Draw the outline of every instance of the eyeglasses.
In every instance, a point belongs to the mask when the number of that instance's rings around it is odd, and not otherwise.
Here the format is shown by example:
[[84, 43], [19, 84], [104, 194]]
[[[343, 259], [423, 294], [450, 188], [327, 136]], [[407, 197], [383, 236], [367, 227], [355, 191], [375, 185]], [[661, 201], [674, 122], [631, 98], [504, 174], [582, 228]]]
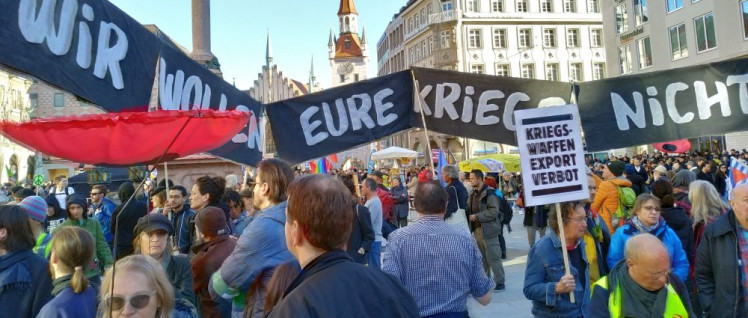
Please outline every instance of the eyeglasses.
[[652, 273], [650, 272], [648, 273], [652, 279], [659, 279], [663, 277], [667, 277], [668, 275], [672, 273], [672, 269], [668, 269], [667, 271], [658, 273]]
[[586, 223], [586, 217], [582, 217], [578, 218], [574, 218], [567, 219], [565, 220], [570, 221], [578, 223]]
[[658, 213], [662, 210], [658, 207], [652, 206], [644, 206], [643, 209], [648, 212], [650, 212], [650, 213], [654, 211]]
[[149, 305], [151, 297], [157, 292], [153, 291], [151, 292], [139, 293], [134, 295], [126, 296], [117, 295], [107, 296], [105, 304], [114, 311], [119, 311], [124, 308], [125, 304], [129, 302], [130, 306], [137, 310], [143, 309]]

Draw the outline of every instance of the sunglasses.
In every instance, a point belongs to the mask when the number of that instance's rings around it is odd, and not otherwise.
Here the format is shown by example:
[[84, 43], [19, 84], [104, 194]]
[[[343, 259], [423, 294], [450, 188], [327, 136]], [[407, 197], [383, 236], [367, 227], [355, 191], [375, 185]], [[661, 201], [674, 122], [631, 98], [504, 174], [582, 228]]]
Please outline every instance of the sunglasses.
[[114, 311], [119, 311], [124, 308], [125, 304], [129, 302], [130, 306], [135, 309], [138, 310], [142, 309], [148, 306], [152, 297], [156, 292], [152, 291], [153, 292], [140, 293], [132, 295], [125, 297], [126, 296], [117, 295], [107, 296], [106, 301], [107, 306]]

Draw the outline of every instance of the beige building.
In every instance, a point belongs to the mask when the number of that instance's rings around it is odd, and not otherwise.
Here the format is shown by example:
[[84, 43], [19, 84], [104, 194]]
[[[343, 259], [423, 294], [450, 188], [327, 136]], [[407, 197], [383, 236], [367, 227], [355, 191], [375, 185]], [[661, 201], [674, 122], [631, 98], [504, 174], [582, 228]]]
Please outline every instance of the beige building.
[[[604, 1], [592, 0], [410, 0], [394, 17], [377, 43], [378, 63], [378, 75], [385, 75], [415, 66], [493, 75], [561, 81], [565, 82], [594, 80], [604, 78], [606, 73], [606, 54], [603, 44], [603, 28], [600, 4]], [[508, 153], [512, 150], [510, 146], [437, 134], [433, 134], [428, 138], [433, 148], [445, 149], [457, 162], [474, 156], [493, 153]], [[423, 133], [411, 133], [393, 138], [393, 144], [410, 148], [422, 153], [426, 152]]]
[[[11, 72], [4, 69], [0, 69], [0, 120], [7, 121], [18, 122], [28, 120], [31, 112], [34, 106], [27, 92], [32, 85], [32, 80], [28, 78], [17, 75], [15, 72]], [[11, 141], [0, 134], [0, 164], [2, 165], [0, 173], [0, 182], [32, 180], [34, 175], [38, 173], [37, 168], [39, 165], [39, 156], [36, 156], [34, 152]]]
[[[732, 1], [720, 0], [616, 0], [614, 1], [602, 1], [603, 23], [606, 54], [611, 57], [606, 70], [609, 76], [633, 74], [677, 68], [720, 61], [748, 56], [748, 0], [736, 0]], [[693, 139], [693, 149], [711, 150], [737, 148], [748, 148], [748, 132], [719, 136], [709, 136]]]

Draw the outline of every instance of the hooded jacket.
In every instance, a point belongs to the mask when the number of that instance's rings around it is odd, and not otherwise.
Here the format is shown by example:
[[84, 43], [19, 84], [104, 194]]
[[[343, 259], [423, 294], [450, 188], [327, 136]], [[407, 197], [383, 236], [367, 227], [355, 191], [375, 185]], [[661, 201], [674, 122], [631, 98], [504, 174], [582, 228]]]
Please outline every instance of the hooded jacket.
[[116, 260], [118, 260], [133, 253], [133, 248], [132, 244], [134, 237], [134, 229], [138, 219], [147, 214], [147, 206], [141, 201], [134, 199], [125, 207], [124, 205], [130, 197], [134, 195], [135, 189], [132, 183], [128, 181], [123, 183], [120, 187], [118, 193], [120, 200], [123, 203], [116, 207], [111, 219], [111, 232], [115, 234], [116, 246], [114, 246], [114, 252]]
[[0, 257], [0, 311], [5, 315], [16, 317], [35, 317], [46, 303], [52, 299], [51, 292], [53, 288], [47, 261], [43, 258], [33, 253], [30, 249], [6, 253]]
[[668, 226], [675, 232], [678, 237], [687, 256], [689, 261], [694, 259], [696, 253], [695, 248], [693, 229], [692, 221], [687, 214], [685, 209], [681, 207], [663, 207], [661, 213], [662, 218], [666, 221]]
[[598, 189], [594, 200], [591, 205], [591, 209], [599, 214], [603, 219], [609, 230], [616, 230], [612, 225], [612, 217], [618, 207], [618, 192], [617, 187], [631, 187], [632, 183], [628, 179], [618, 177], [613, 179], [603, 181], [598, 185]]
[[66, 211], [61, 208], [57, 199], [54, 195], [49, 195], [45, 197], [46, 205], [53, 207], [55, 213], [51, 216], [47, 216], [44, 227], [46, 232], [50, 234], [54, 232], [55, 228], [64, 222], [67, 217]]
[[[673, 271], [673, 275], [677, 276], [680, 280], [685, 282], [688, 278], [689, 266], [689, 262], [676, 233], [669, 227], [664, 219], [660, 218], [657, 227], [649, 233], [660, 239], [667, 249], [670, 260], [670, 264]], [[612, 238], [607, 260], [609, 268], [613, 268], [619, 261], [625, 258], [624, 253], [625, 243], [633, 236], [640, 233], [639, 229], [635, 226], [632, 220], [629, 220], [615, 232]]]

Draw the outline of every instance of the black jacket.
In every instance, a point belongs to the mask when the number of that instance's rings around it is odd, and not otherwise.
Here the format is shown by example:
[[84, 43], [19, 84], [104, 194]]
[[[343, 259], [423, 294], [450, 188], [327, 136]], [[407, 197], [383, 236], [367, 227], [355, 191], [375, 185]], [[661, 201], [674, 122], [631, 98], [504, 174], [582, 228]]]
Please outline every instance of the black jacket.
[[706, 314], [704, 316], [713, 318], [732, 317], [741, 317], [737, 315], [743, 311], [739, 306], [744, 306], [741, 301], [740, 268], [739, 244], [737, 240], [737, 223], [734, 211], [731, 210], [720, 217], [713, 223], [707, 226], [705, 230], [697, 251], [697, 261], [695, 274], [697, 287], [702, 309]]
[[369, 252], [375, 239], [375, 235], [372, 226], [370, 212], [365, 206], [354, 203], [353, 207], [356, 217], [353, 218], [353, 224], [347, 246], [347, 254], [356, 262], [362, 264], [366, 264], [366, 254], [362, 254], [358, 253], [359, 248], [364, 248], [365, 252]]
[[680, 240], [684, 251], [689, 261], [693, 260], [696, 252], [695, 247], [693, 230], [692, 221], [689, 217], [684, 209], [680, 207], [663, 207], [662, 210], [661, 215], [668, 225], [676, 234]]
[[305, 266], [302, 272], [291, 284], [269, 317], [293, 317], [297, 318], [312, 317], [356, 317], [363, 318], [370, 317], [374, 318], [387, 317], [419, 317], [419, 310], [412, 296], [396, 278], [379, 270], [355, 263], [341, 250], [333, 250], [321, 255]]
[[193, 273], [190, 261], [187, 257], [181, 256], [174, 256], [169, 253], [168, 257], [170, 257], [166, 270], [169, 280], [174, 288], [175, 298], [181, 298], [192, 304], [194, 308], [198, 309], [198, 303], [193, 288], [194, 284], [193, 277]]
[[135, 188], [131, 182], [125, 182], [120, 186], [118, 194], [122, 204], [116, 207], [112, 216], [112, 221], [110, 227], [110, 231], [115, 234], [116, 243], [114, 257], [118, 260], [133, 253], [134, 228], [139, 218], [147, 214], [147, 207], [145, 203], [134, 198], [126, 207], [124, 205], [127, 201], [135, 192]]
[[626, 178], [632, 183], [631, 187], [637, 196], [644, 192], [646, 178], [642, 178], [639, 174], [634, 174], [630, 175], [627, 175]]
[[[5, 317], [36, 317], [44, 305], [53, 298], [51, 293], [53, 288], [52, 282], [49, 273], [48, 261], [42, 257], [35, 254], [30, 249], [0, 256], [0, 316]], [[20, 278], [24, 278], [24, 276], [30, 280], [30, 285], [18, 282]], [[17, 273], [13, 274], [5, 271], [14, 271]], [[16, 266], [19, 264], [23, 266]]]

